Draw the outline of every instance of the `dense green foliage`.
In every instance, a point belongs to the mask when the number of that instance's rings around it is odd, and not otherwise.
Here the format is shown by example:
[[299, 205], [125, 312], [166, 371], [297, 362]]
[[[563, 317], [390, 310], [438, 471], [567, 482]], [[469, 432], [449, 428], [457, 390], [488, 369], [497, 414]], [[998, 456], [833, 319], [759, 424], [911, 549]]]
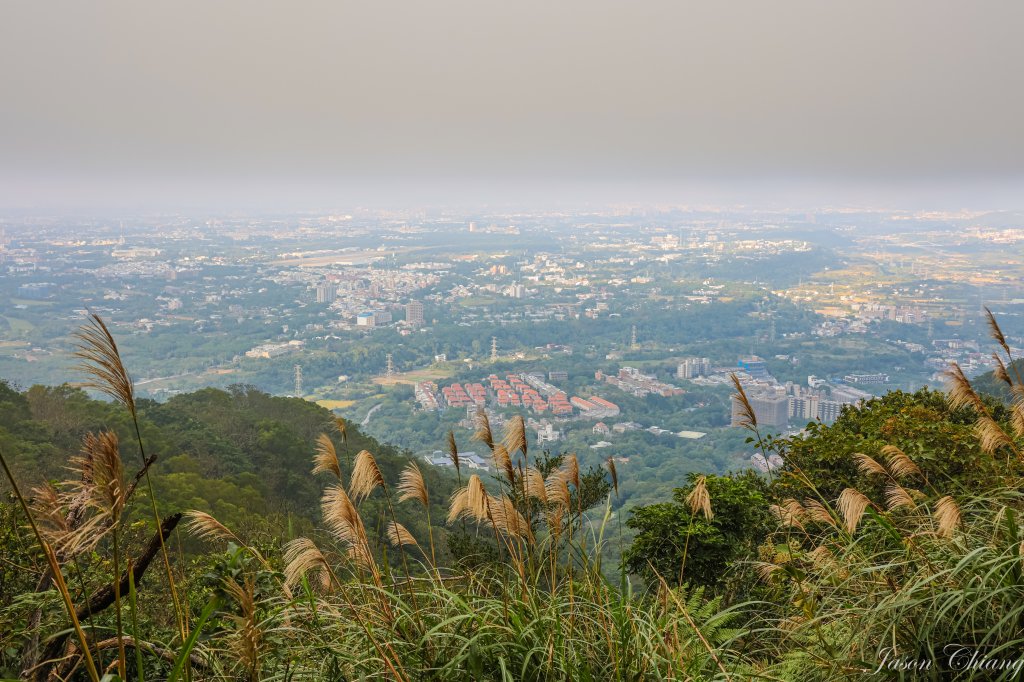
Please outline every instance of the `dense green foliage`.
[[693, 509], [686, 499], [693, 493], [698, 477], [691, 475], [689, 485], [675, 490], [672, 502], [650, 505], [636, 509], [626, 524], [638, 533], [623, 557], [629, 572], [643, 576], [649, 581], [662, 577], [671, 585], [690, 584], [713, 586], [721, 583], [723, 577], [734, 562], [750, 557], [768, 535], [771, 528], [765, 481], [751, 472], [733, 476], [706, 476], [703, 480], [714, 509], [713, 516], [709, 519]]

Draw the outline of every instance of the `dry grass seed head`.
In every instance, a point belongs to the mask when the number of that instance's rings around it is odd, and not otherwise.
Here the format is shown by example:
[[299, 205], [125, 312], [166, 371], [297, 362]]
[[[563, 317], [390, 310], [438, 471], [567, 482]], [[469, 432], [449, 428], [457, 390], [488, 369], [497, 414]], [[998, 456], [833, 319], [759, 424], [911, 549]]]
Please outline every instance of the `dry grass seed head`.
[[31, 509], [38, 529], [59, 554], [75, 553], [76, 545], [84, 538], [79, 538], [72, 527], [68, 522], [68, 516], [65, 512], [66, 495], [62, 495], [53, 484], [47, 482], [32, 489]]
[[382, 475], [372, 454], [366, 450], [361, 450], [356, 456], [352, 470], [349, 490], [352, 498], [357, 504], [367, 497], [378, 487], [384, 487], [385, 483]]
[[1014, 442], [995, 420], [986, 414], [982, 414], [976, 422], [975, 429], [982, 451], [988, 454], [994, 454], [1000, 447], [1008, 447], [1017, 453], [1017, 448]]
[[890, 511], [901, 507], [914, 508], [916, 505], [912, 496], [901, 486], [894, 482], [886, 486], [884, 493], [886, 508]]
[[550, 473], [544, 483], [546, 496], [549, 503], [559, 507], [566, 508], [570, 505], [571, 497], [564, 471], [558, 470]]
[[460, 469], [460, 460], [457, 445], [453, 431], [449, 429], [447, 436], [447, 453], [453, 465], [457, 471]]
[[986, 305], [985, 307], [986, 321], [992, 337], [1003, 349], [1009, 356], [1010, 353], [1010, 349], [1003, 333], [996, 319], [990, 309]]
[[579, 466], [577, 457], [575, 453], [566, 454], [562, 467], [566, 475], [566, 482], [572, 484], [577, 491], [580, 487]]
[[532, 535], [530, 527], [524, 516], [517, 510], [511, 499], [504, 495], [496, 497], [491, 496], [488, 501], [491, 514], [491, 520], [495, 528], [500, 532], [510, 537], [526, 539], [531, 539]]
[[799, 615], [795, 615], [781, 619], [778, 623], [779, 630], [783, 632], [795, 632], [806, 622], [806, 618]]
[[224, 581], [225, 591], [231, 596], [238, 606], [239, 615], [230, 615], [226, 618], [237, 627], [229, 638], [230, 648], [247, 670], [254, 671], [258, 668], [263, 640], [263, 634], [257, 610], [257, 606], [255, 582], [253, 576], [245, 576], [242, 585], [230, 578]]
[[494, 443], [492, 450], [492, 456], [496, 469], [503, 472], [510, 484], [515, 482], [515, 470], [508, 452], [502, 443]]
[[950, 364], [949, 368], [944, 374], [947, 380], [947, 401], [953, 409], [959, 409], [971, 407], [980, 413], [986, 412], [983, 402], [973, 388], [960, 366], [955, 362]]
[[614, 457], [609, 457], [606, 462], [610, 476], [613, 489], [616, 495], [618, 495], [618, 481], [617, 470]]
[[882, 447], [881, 452], [888, 462], [889, 468], [895, 478], [902, 479], [912, 476], [923, 477], [923, 472], [904, 451], [893, 445], [886, 445]]
[[503, 444], [507, 452], [511, 454], [519, 452], [526, 456], [528, 447], [527, 443], [525, 423], [523, 417], [517, 414], [510, 419], [506, 425]]
[[90, 432], [84, 437], [81, 453], [71, 460], [72, 469], [82, 472], [81, 482], [70, 482], [70, 488], [88, 497], [88, 503], [116, 521], [120, 516], [127, 502], [128, 487], [125, 478], [124, 466], [120, 454], [118, 436], [112, 431], [103, 431], [96, 434]]
[[757, 428], [757, 420], [755, 412], [746, 394], [738, 377], [735, 373], [730, 373], [730, 379], [735, 390], [733, 396], [739, 408], [739, 426], [752, 430]]
[[410, 462], [401, 473], [397, 489], [399, 493], [399, 501], [416, 500], [425, 508], [429, 507], [429, 497], [427, 488], [421, 471], [415, 462]]
[[1011, 410], [1011, 414], [1010, 423], [1015, 435], [1019, 438], [1024, 438], [1024, 399], [1019, 398], [1015, 398]]
[[367, 542], [365, 530], [362, 520], [351, 499], [342, 486], [338, 485], [332, 485], [325, 490], [321, 504], [323, 517], [328, 528], [340, 541], [350, 545], [362, 544]]
[[81, 384], [84, 388], [89, 388], [99, 391], [125, 406], [134, 417], [136, 413], [133, 383], [121, 359], [117, 345], [107, 327], [100, 317], [95, 314], [90, 314], [89, 321], [73, 334], [75, 341], [75, 348], [73, 355], [79, 362], [76, 368], [90, 378]]
[[494, 450], [494, 443], [493, 436], [488, 416], [481, 407], [476, 414], [476, 430], [473, 436], [473, 439], [483, 443], [490, 449]]
[[756, 571], [760, 580], [770, 585], [775, 575], [775, 574], [783, 570], [782, 566], [769, 562], [756, 562]]
[[40, 528], [49, 528], [65, 532], [70, 531], [63, 506], [65, 501], [52, 483], [48, 482], [32, 489], [31, 507], [33, 512], [33, 516]]
[[549, 501], [546, 492], [545, 481], [540, 471], [528, 465], [524, 473], [524, 484], [527, 497], [532, 497], [538, 500], [544, 505]]
[[831, 551], [824, 545], [819, 545], [809, 552], [807, 556], [813, 566], [818, 569], [827, 569], [835, 567], [835, 559]]
[[347, 549], [345, 555], [350, 561], [359, 567], [372, 573], [374, 577], [379, 579], [378, 568], [371, 552], [368, 544], [362, 544], [350, 545]]
[[324, 433], [317, 438], [316, 449], [314, 457], [314, 467], [311, 472], [315, 475], [321, 473], [331, 473], [340, 481], [342, 477], [339, 460], [333, 442], [328, 435]]
[[935, 510], [932, 514], [937, 527], [937, 531], [940, 536], [947, 537], [951, 537], [955, 529], [959, 527], [961, 523], [961, 514], [960, 509], [952, 497], [947, 495], [936, 501]]
[[801, 530], [805, 530], [802, 520], [807, 514], [807, 510], [795, 499], [790, 498], [783, 501], [782, 505], [771, 505], [770, 509], [772, 512], [784, 526], [791, 527], [795, 527]]
[[312, 574], [316, 577], [321, 587], [325, 589], [329, 588], [331, 579], [327, 560], [313, 541], [307, 538], [298, 538], [286, 544], [284, 548], [283, 557], [285, 564], [284, 574], [286, 583], [290, 586], [298, 585], [306, 574]]
[[803, 505], [807, 514], [807, 518], [815, 522], [829, 525], [835, 528], [839, 528], [836, 518], [825, 506], [815, 499], [806, 499]]
[[707, 520], [713, 519], [713, 511], [711, 505], [711, 498], [706, 486], [706, 480], [705, 476], [699, 476], [697, 479], [693, 488], [686, 498], [686, 502], [692, 514], [702, 513]]
[[996, 352], [992, 353], [992, 357], [995, 363], [995, 368], [993, 371], [994, 377], [1007, 385], [1012, 387], [1013, 383], [1006, 366], [999, 355]]
[[185, 513], [187, 532], [194, 537], [207, 541], [228, 541], [243, 544], [233, 532], [208, 513], [196, 510], [192, 510]]
[[393, 547], [408, 546], [419, 546], [413, 535], [401, 524], [393, 521], [388, 524], [386, 533], [389, 542]]
[[852, 488], [846, 488], [841, 494], [837, 502], [837, 509], [842, 517], [846, 528], [848, 532], [854, 533], [865, 511], [870, 504], [870, 500], [860, 492]]
[[557, 539], [560, 535], [563, 529], [563, 522], [565, 513], [567, 508], [560, 505], [552, 505], [545, 512], [545, 521], [551, 534]]
[[858, 469], [862, 474], [867, 476], [876, 475], [888, 476], [888, 471], [878, 462], [867, 454], [861, 453], [856, 453], [852, 456]]
[[472, 474], [464, 487], [457, 489], [452, 495], [447, 523], [451, 523], [459, 518], [468, 518], [477, 522], [485, 521], [488, 517], [488, 495], [478, 475]]
[[347, 427], [347, 422], [343, 418], [339, 417], [335, 417], [334, 422], [334, 427], [337, 432], [341, 438], [343, 443], [347, 444], [348, 440]]

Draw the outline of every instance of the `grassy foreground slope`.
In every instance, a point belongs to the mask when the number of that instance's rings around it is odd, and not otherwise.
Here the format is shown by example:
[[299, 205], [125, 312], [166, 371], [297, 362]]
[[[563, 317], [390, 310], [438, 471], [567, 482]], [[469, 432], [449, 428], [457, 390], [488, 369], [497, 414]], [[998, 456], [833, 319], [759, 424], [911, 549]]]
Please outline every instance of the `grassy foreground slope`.
[[[745, 414], [752, 447], [783, 456], [784, 466], [770, 475], [692, 476], [662, 503], [637, 508], [628, 518], [610, 513], [619, 486], [613, 462], [585, 472], [572, 457], [528, 451], [523, 422], [513, 419], [501, 434], [480, 418], [474, 449], [488, 451], [499, 474], [485, 478], [458, 465], [454, 487], [374, 443], [360, 448], [322, 411], [245, 390], [190, 394], [162, 406], [136, 404], [114, 346], [97, 341], [112, 404], [98, 403], [66, 388], [58, 399], [97, 411], [90, 422], [55, 425], [63, 414], [90, 414], [89, 410], [54, 409], [41, 421], [40, 395], [3, 393], [3, 459], [14, 493], [0, 510], [4, 560], [0, 572], [2, 652], [5, 674], [36, 679], [132, 679], [665, 680], [1013, 679], [1024, 642], [1024, 571], [1020, 519], [1024, 506], [1024, 387], [1008, 372], [996, 372], [1009, 400], [980, 397], [954, 366], [949, 392], [890, 393], [796, 438], [763, 438], [752, 409]], [[602, 546], [629, 526], [637, 535], [617, 566], [601, 566]], [[209, 480], [252, 489], [267, 507], [255, 510], [242, 492], [212, 499], [196, 492]], [[167, 457], [144, 466], [139, 446]], [[246, 479], [246, 457], [266, 468]], [[40, 481], [65, 464], [64, 480]], [[94, 429], [77, 449], [72, 445], [82, 429]], [[447, 444], [456, 462], [461, 445]]]

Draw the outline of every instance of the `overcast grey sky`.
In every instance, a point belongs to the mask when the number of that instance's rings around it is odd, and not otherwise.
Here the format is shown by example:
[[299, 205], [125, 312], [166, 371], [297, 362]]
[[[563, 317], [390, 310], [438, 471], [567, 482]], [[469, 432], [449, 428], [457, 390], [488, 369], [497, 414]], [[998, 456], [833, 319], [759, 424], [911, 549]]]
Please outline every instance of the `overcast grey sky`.
[[562, 187], [767, 187], [776, 185], [994, 188], [1011, 193], [1024, 175], [1024, 2], [901, 1], [561, 0], [280, 1], [232, 0], [0, 2], [0, 206], [77, 202], [265, 200], [296, 202], [438, 192], [558, 191]]

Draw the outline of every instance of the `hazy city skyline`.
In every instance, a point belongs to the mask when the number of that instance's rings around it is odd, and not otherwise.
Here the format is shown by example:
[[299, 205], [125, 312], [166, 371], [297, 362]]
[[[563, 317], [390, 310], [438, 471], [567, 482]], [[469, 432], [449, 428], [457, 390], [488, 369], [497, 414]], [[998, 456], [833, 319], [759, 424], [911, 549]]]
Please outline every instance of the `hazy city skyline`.
[[156, 5], [103, 1], [91, 3], [5, 3], [0, 28], [0, 207], [235, 205], [275, 206], [460, 201], [716, 200], [928, 203], [1012, 206], [1024, 172], [1024, 96], [1016, 86], [1024, 48], [1017, 36], [1024, 6], [1008, 2], [716, 3], [518, 2], [344, 3], [190, 2]]

